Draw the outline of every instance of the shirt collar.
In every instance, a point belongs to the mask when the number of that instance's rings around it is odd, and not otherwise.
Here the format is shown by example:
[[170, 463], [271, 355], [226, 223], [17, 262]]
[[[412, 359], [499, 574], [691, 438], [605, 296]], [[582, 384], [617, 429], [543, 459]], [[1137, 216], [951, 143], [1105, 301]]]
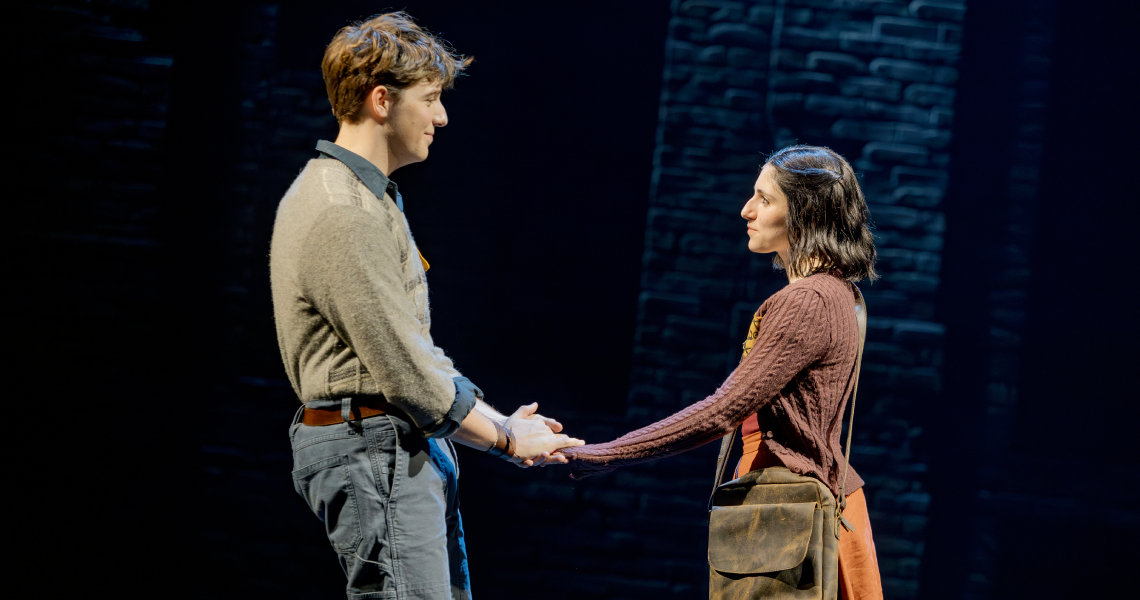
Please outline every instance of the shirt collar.
[[395, 182], [391, 181], [383, 172], [368, 160], [346, 149], [328, 141], [320, 140], [315, 149], [330, 158], [338, 160], [347, 166], [365, 185], [381, 201], [387, 192], [394, 200], [401, 213], [404, 209], [402, 198]]

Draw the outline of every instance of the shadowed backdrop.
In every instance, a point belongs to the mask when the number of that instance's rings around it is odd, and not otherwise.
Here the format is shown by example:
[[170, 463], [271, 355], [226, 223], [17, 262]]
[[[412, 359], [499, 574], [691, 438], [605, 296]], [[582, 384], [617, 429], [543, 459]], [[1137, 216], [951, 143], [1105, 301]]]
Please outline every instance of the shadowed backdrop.
[[[450, 116], [427, 161], [395, 172], [416, 239], [429, 262], [434, 338], [504, 413], [533, 399], [577, 436], [603, 442], [710, 394], [736, 362], [751, 312], [783, 282], [765, 257], [747, 255], [740, 210], [764, 155], [790, 142], [830, 145], [847, 156], [861, 175], [875, 223], [884, 280], [864, 287], [872, 318], [852, 461], [864, 476], [888, 599], [1077, 597], [1123, 591], [1140, 520], [1132, 445], [1137, 324], [1129, 253], [1133, 244], [1135, 45], [1120, 2], [787, 1], [656, 0], [605, 4], [411, 2], [399, 6], [477, 61], [443, 100]], [[337, 134], [318, 71], [323, 48], [338, 27], [388, 8], [368, 2], [96, 0], [20, 4], [17, 73], [30, 91], [16, 119], [20, 166], [11, 257], [21, 446], [34, 456], [19, 526], [53, 590], [201, 598], [337, 596], [344, 582], [320, 525], [291, 487], [287, 427], [297, 404], [282, 372], [273, 326], [266, 257], [276, 204], [319, 140]], [[707, 583], [705, 512], [716, 449], [712, 448], [574, 483], [563, 469], [522, 471], [463, 449], [461, 491], [475, 593], [488, 598], [700, 598]]]

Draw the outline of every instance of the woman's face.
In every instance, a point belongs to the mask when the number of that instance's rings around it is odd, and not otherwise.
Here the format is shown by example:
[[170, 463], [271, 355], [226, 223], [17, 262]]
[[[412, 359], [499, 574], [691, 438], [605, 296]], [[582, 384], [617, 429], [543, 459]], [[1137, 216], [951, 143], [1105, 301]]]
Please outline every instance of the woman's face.
[[766, 253], [777, 252], [784, 256], [789, 247], [786, 225], [787, 207], [787, 199], [773, 179], [774, 169], [771, 165], [765, 165], [754, 185], [754, 193], [744, 206], [740, 215], [747, 220], [748, 248], [755, 253]]

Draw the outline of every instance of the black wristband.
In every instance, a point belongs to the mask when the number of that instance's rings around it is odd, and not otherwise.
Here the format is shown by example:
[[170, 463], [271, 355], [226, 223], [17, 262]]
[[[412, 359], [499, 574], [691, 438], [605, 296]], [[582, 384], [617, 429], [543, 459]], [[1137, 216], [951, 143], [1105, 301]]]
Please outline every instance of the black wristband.
[[486, 452], [492, 456], [502, 458], [509, 461], [515, 458], [514, 451], [514, 439], [512, 434], [498, 421], [494, 421], [498, 436], [496, 442]]

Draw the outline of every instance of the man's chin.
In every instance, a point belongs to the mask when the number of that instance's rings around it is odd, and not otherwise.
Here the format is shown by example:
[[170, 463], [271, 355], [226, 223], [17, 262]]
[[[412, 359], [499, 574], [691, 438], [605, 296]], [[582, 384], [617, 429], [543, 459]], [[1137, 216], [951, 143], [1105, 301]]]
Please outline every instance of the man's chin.
[[425, 151], [415, 154], [409, 157], [403, 164], [407, 165], [419, 163], [425, 161], [429, 153], [425, 150]]

